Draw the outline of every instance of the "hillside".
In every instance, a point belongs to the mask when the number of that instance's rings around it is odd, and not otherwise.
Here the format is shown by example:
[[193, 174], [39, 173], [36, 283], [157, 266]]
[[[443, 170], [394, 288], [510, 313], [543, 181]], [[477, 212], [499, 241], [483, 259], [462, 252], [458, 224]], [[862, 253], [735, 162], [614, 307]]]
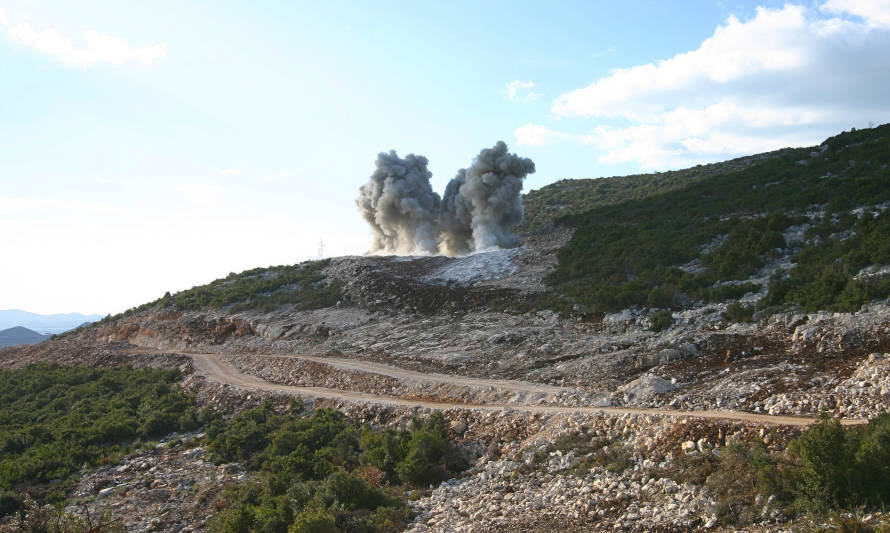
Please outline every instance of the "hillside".
[[49, 338], [49, 335], [43, 335], [29, 329], [22, 327], [7, 328], [9, 329], [0, 330], [0, 347], [5, 347], [26, 344], [34, 344], [40, 342]]
[[[0, 349], [0, 367], [40, 399], [40, 379], [17, 369], [29, 363], [177, 368], [187, 404], [178, 425], [192, 433], [167, 436], [163, 446], [106, 441], [101, 444], [130, 455], [104, 457], [83, 440], [95, 470], [73, 471], [82, 460], [69, 457], [63, 470], [70, 511], [76, 499], [126, 518], [132, 531], [180, 531], [196, 517], [219, 512], [196, 531], [284, 531], [314, 519], [324, 531], [766, 531], [832, 526], [869, 512], [868, 528], [888, 525], [886, 443], [890, 389], [890, 125], [840, 134], [815, 147], [791, 149], [670, 173], [556, 183], [527, 195], [528, 232], [521, 247], [463, 256], [356, 256], [253, 269], [159, 299], [37, 345]], [[133, 436], [149, 416], [129, 401], [121, 416]], [[224, 448], [231, 464], [214, 465], [202, 457]], [[30, 440], [0, 442], [0, 449], [24, 449]], [[306, 408], [311, 421], [278, 417]], [[0, 504], [21, 505], [14, 494], [0, 491]], [[346, 423], [322, 407], [339, 409], [355, 422]], [[19, 416], [16, 435], [30, 434]], [[409, 493], [400, 482], [415, 480]]]
[[[757, 303], [761, 309], [773, 305], [797, 306], [805, 310], [854, 310], [871, 299], [890, 296], [890, 281], [864, 269], [890, 264], [890, 212], [890, 125], [838, 135], [816, 147], [781, 151], [768, 157], [747, 159], [747, 166], [730, 166], [707, 177], [699, 176], [681, 187], [674, 185], [662, 190], [657, 179], [645, 197], [624, 200], [624, 188], [616, 186], [616, 195], [602, 194], [599, 207], [557, 220], [577, 228], [570, 244], [559, 253], [559, 265], [547, 281], [589, 311], [613, 311], [632, 306], [680, 308], [692, 299], [715, 301], [743, 294], [726, 288], [731, 282], [748, 282], [745, 292], [763, 289], [764, 266], [777, 262], [788, 266], [781, 269], [772, 268], [768, 294]], [[631, 177], [625, 187], [637, 181]]]
[[785, 149], [772, 152], [738, 158], [723, 162], [697, 166], [680, 170], [633, 175], [587, 179], [564, 179], [536, 190], [531, 191], [524, 195], [525, 217], [518, 230], [525, 233], [545, 230], [557, 220], [572, 215], [577, 215], [595, 208], [644, 198], [684, 188], [709, 178], [742, 170], [782, 155], [791, 149]]

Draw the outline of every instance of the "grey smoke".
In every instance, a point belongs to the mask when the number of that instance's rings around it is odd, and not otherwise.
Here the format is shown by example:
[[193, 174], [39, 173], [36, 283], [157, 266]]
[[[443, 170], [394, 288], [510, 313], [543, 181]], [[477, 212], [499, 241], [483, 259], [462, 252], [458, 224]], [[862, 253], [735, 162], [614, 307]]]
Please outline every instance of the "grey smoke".
[[440, 209], [440, 198], [432, 189], [429, 181], [432, 175], [427, 168], [428, 162], [426, 157], [410, 154], [403, 159], [398, 156], [395, 151], [380, 153], [376, 160], [376, 169], [365, 185], [361, 187], [357, 204], [363, 216], [375, 232], [372, 250], [409, 253], [416, 251], [435, 253], [438, 249], [438, 221]]
[[473, 248], [472, 214], [469, 210], [469, 204], [461, 199], [460, 189], [466, 182], [466, 169], [460, 169], [455, 177], [447, 184], [442, 201], [442, 211], [440, 220], [441, 226], [441, 235], [440, 248], [442, 253], [448, 255], [456, 255], [469, 252]]
[[461, 169], [448, 184], [442, 199], [433, 191], [429, 182], [431, 174], [427, 169], [428, 159], [412, 154], [401, 160], [394, 151], [378, 154], [375, 172], [361, 189], [357, 203], [364, 217], [374, 231], [373, 251], [403, 253], [417, 251], [455, 255], [492, 249], [513, 247], [519, 245], [519, 238], [510, 232], [510, 228], [523, 220], [521, 193], [524, 178], [535, 171], [534, 163], [529, 159], [509, 153], [505, 142], [499, 141], [494, 147], [483, 149], [467, 169]]
[[[505, 142], [499, 141], [494, 147], [481, 150], [468, 169], [461, 169], [448, 185], [443, 203], [442, 219], [445, 236], [442, 242], [450, 244], [442, 251], [451, 254], [481, 251], [496, 248], [509, 248], [519, 245], [519, 238], [510, 232], [511, 227], [520, 223], [524, 213], [521, 197], [524, 177], [536, 170], [532, 160], [509, 153]], [[469, 228], [470, 238], [466, 237]]]

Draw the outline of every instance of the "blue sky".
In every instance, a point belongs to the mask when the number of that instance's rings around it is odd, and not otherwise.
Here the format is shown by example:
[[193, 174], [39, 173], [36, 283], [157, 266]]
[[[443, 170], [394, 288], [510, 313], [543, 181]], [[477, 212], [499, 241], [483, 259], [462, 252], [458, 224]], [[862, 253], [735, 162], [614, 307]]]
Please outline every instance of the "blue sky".
[[0, 0], [0, 230], [6, 252], [0, 266], [0, 308], [21, 308], [37, 312], [114, 312], [242, 269], [314, 258], [323, 239], [327, 256], [367, 251], [371, 238], [353, 204], [359, 187], [371, 173], [377, 152], [391, 149], [428, 156], [437, 191], [482, 148], [504, 139], [513, 151], [536, 161], [538, 172], [526, 180], [526, 191], [560, 179], [608, 176], [681, 167], [787, 146], [817, 143], [840, 130], [890, 121], [890, 53], [890, 0], [834, 0], [802, 3], [746, 2], [213, 2], [48, 2]]

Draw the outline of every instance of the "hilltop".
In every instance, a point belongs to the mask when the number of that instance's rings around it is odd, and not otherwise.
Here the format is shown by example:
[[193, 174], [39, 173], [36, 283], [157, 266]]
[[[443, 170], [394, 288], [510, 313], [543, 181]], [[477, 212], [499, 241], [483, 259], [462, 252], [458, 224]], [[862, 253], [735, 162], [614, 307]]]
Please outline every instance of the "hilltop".
[[23, 327], [14, 327], [9, 329], [0, 330], [0, 347], [15, 346], [25, 344], [33, 344], [38, 343], [49, 338], [49, 335], [44, 335]]
[[[809, 433], [801, 428], [824, 412], [854, 426], [888, 411], [890, 401], [890, 125], [839, 134], [814, 147], [788, 149], [675, 172], [589, 180], [564, 180], [527, 194], [523, 245], [466, 256], [359, 256], [253, 269], [153, 301], [36, 346], [0, 350], [0, 365], [10, 368], [37, 361], [106, 366], [123, 363], [178, 368], [200, 405], [228, 414], [268, 400], [284, 410], [295, 397], [314, 407], [333, 406], [378, 425], [404, 428], [411, 415], [443, 411], [451, 436], [473, 466], [463, 476], [417, 494], [410, 530], [681, 530], [718, 527], [791, 527], [817, 498], [780, 472], [798, 472]], [[863, 503], [860, 492], [837, 496], [838, 510]], [[826, 426], [819, 435], [873, 435]], [[107, 505], [133, 505], [123, 488]], [[182, 525], [164, 522], [168, 532]]]

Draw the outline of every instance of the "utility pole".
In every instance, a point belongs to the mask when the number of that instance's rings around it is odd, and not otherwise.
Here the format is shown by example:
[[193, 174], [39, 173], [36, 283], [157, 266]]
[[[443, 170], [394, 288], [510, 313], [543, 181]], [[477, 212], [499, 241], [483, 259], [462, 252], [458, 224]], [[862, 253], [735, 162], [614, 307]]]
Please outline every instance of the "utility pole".
[[324, 244], [323, 239], [320, 239], [319, 243], [318, 252], [319, 259], [323, 259], [324, 257]]

